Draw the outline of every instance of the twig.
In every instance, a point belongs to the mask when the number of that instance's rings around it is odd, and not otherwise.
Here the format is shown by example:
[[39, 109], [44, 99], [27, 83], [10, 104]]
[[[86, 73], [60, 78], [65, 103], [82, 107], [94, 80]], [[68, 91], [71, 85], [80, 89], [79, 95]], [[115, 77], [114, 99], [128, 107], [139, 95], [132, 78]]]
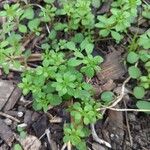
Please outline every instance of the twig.
[[[34, 53], [36, 54], [32, 54], [28, 57], [30, 58], [27, 58], [27, 62], [41, 61], [42, 59], [42, 54], [38, 53]], [[20, 56], [16, 56], [11, 59], [16, 60], [17, 60], [22, 63], [23, 62], [24, 62], [26, 58], [24, 57], [26, 56], [22, 55]], [[10, 59], [7, 59], [8, 62]]]
[[[133, 145], [133, 142], [130, 129], [130, 125], [129, 124], [127, 111], [125, 111], [125, 118], [128, 132], [130, 143], [132, 148]], [[125, 108], [127, 108], [125, 101], [124, 102]]]
[[128, 77], [123, 83], [121, 88], [121, 92], [117, 99], [118, 100], [115, 100], [113, 104], [112, 104], [107, 108], [111, 108], [117, 105], [123, 98], [125, 94], [125, 86], [127, 82], [130, 82], [128, 81], [132, 78], [130, 77]]
[[150, 109], [122, 109], [114, 108], [107, 107], [99, 109], [101, 110], [105, 109], [103, 110], [107, 109], [115, 111], [119, 111], [124, 112], [124, 111], [133, 112], [150, 112]]
[[62, 150], [66, 150], [64, 149], [68, 146], [67, 145], [65, 142], [64, 144], [61, 149]]
[[4, 117], [8, 118], [18, 123], [21, 123], [19, 122], [21, 121], [16, 118], [12, 116], [2, 112], [0, 112], [0, 115]]
[[107, 142], [99, 138], [95, 130], [94, 124], [89, 125], [91, 126], [92, 136], [94, 140], [100, 144], [102, 144], [108, 147], [109, 148], [111, 148], [111, 145]]
[[67, 149], [70, 150], [71, 150], [71, 145], [70, 140], [67, 144]]

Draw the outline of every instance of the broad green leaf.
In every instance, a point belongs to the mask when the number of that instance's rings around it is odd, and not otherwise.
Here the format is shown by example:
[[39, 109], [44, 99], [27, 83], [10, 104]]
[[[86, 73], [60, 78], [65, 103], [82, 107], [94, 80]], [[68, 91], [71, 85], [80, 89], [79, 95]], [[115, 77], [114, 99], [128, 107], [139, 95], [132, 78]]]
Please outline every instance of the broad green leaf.
[[143, 87], [137, 86], [133, 89], [133, 93], [136, 98], [139, 99], [143, 98], [145, 94], [145, 91]]
[[78, 66], [83, 62], [80, 60], [75, 59], [77, 58], [71, 58], [70, 60], [69, 58], [68, 65], [71, 66]]
[[90, 78], [92, 78], [93, 77], [95, 72], [93, 68], [89, 67], [82, 67], [81, 70], [81, 72], [83, 72]]
[[132, 67], [129, 67], [128, 71], [131, 78], [137, 79], [138, 78], [141, 76], [141, 72], [140, 69], [134, 66], [130, 66]]
[[90, 121], [88, 117], [84, 117], [83, 121], [85, 125], [87, 125], [91, 122]]
[[107, 37], [109, 35], [110, 31], [106, 29], [101, 29], [103, 30], [100, 30], [99, 34], [104, 37]]
[[141, 50], [140, 52], [139, 50], [139, 55], [140, 59], [144, 62], [148, 61], [149, 58], [150, 60], [150, 54], [145, 50]]
[[139, 41], [140, 42], [138, 42], [140, 46], [141, 46], [145, 49], [149, 49], [150, 47], [150, 30], [147, 31], [147, 32], [140, 36]]
[[80, 121], [82, 117], [80, 113], [79, 112], [75, 112], [75, 113], [74, 117], [75, 115], [75, 120]]
[[51, 100], [50, 98], [50, 103], [52, 106], [56, 106], [62, 103], [62, 98], [60, 96], [56, 95], [52, 95]]
[[34, 12], [33, 8], [30, 7], [28, 8], [24, 11], [24, 13], [21, 18], [22, 19], [24, 19], [25, 18], [30, 20], [34, 18]]
[[74, 35], [76, 36], [73, 38], [73, 41], [76, 43], [81, 43], [83, 41], [84, 37], [82, 33], [78, 33]]
[[67, 44], [66, 45], [69, 50], [76, 50], [75, 43], [71, 41], [72, 42], [67, 42]]
[[23, 33], [26, 33], [27, 31], [27, 27], [25, 25], [19, 24], [19, 31]]
[[134, 52], [130, 52], [127, 57], [127, 61], [131, 64], [133, 64], [137, 62], [139, 58], [138, 54], [137, 54]]
[[104, 102], [108, 102], [112, 101], [114, 97], [114, 93], [110, 91], [106, 91], [101, 94], [101, 98]]
[[5, 11], [0, 11], [0, 16], [2, 17], [7, 16], [7, 12]]
[[50, 4], [54, 2], [56, 0], [45, 0], [43, 1]]
[[40, 24], [40, 20], [36, 18], [37, 19], [34, 19], [28, 22], [28, 26], [31, 31], [33, 31], [37, 30], [37, 29]]
[[111, 31], [112, 38], [113, 37], [116, 41], [117, 43], [120, 42], [123, 37], [122, 35], [117, 32], [113, 31]]
[[[138, 101], [136, 104], [136, 106], [140, 109], [145, 109], [150, 110], [150, 103], [149, 101]], [[150, 114], [150, 111], [148, 112], [144, 112]]]
[[87, 54], [91, 54], [92, 53], [94, 48], [94, 44], [88, 43], [85, 48]]
[[21, 144], [15, 144], [13, 148], [13, 150], [23, 150], [21, 146], [19, 145]]
[[101, 4], [101, 0], [92, 0], [92, 6], [96, 8], [99, 8]]

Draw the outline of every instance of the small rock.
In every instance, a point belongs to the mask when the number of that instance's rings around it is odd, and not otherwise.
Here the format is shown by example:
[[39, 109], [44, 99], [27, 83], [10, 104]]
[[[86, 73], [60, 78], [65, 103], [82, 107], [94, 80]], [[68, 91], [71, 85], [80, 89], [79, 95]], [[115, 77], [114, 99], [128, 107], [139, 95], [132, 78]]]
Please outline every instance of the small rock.
[[8, 118], [7, 117], [4, 121], [8, 126], [12, 124], [12, 120]]
[[26, 128], [27, 126], [27, 124], [23, 123], [21, 124], [19, 124], [18, 127], [22, 128]]
[[134, 114], [128, 114], [128, 117], [130, 121], [135, 122], [136, 120], [136, 118]]
[[17, 115], [19, 118], [23, 117], [24, 113], [23, 115], [23, 112], [18, 112]]

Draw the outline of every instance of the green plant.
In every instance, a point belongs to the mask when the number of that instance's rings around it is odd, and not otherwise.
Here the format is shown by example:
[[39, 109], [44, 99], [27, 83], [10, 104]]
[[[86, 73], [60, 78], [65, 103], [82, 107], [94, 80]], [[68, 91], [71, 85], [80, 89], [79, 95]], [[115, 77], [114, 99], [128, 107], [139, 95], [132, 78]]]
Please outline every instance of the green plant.
[[150, 30], [148, 30], [148, 31], [141, 35], [139, 39], [139, 42], [138, 42], [140, 46], [141, 46], [145, 49], [149, 49], [150, 47]]
[[137, 87], [136, 85], [133, 89], [133, 95], [134, 95], [137, 100], [138, 98], [137, 104], [136, 104], [139, 109], [148, 109], [150, 108], [148, 103], [150, 102], [145, 101], [141, 101], [145, 96], [150, 87], [150, 59], [150, 55], [149, 51], [145, 50], [139, 50], [141, 51], [132, 52], [134, 51], [129, 52], [127, 56], [127, 62], [133, 65], [136, 63], [138, 63], [142, 64], [145, 70], [144, 76], [142, 71], [141, 73], [141, 70], [139, 66], [130, 66], [128, 69], [128, 74], [129, 72], [130, 77], [137, 80]]
[[100, 119], [102, 117], [98, 111], [96, 110], [100, 107], [100, 103], [93, 101], [95, 100], [89, 100], [91, 101], [86, 101], [82, 103], [76, 102], [73, 104], [73, 106], [69, 109], [72, 117], [73, 117], [76, 124], [80, 124], [82, 123], [86, 125], [90, 124], [91, 123], [95, 123], [97, 119]]
[[19, 145], [21, 144], [14, 144], [13, 150], [23, 150], [21, 146]]
[[[88, 129], [90, 123], [96, 123], [97, 120], [102, 118], [102, 114], [98, 111], [101, 104], [108, 105], [115, 97], [114, 92], [106, 91], [101, 94], [101, 103], [95, 99], [92, 84], [85, 81], [89, 81], [95, 76], [96, 72], [101, 70], [102, 57], [93, 55], [96, 48], [95, 45], [100, 45], [97, 42], [99, 38], [96, 27], [100, 29], [99, 33], [100, 37], [106, 37], [110, 35], [118, 43], [123, 39], [124, 35], [132, 24], [137, 16], [137, 7], [141, 4], [141, 0], [121, 0], [113, 1], [110, 11], [103, 15], [96, 16], [99, 7], [103, 1], [97, 0], [62, 0], [58, 3], [54, 0], [45, 0], [41, 3], [33, 4], [24, 0], [25, 4], [18, 1], [16, 4], [4, 4], [4, 8], [0, 12], [0, 16], [5, 17], [5, 19], [0, 30], [0, 55], [0, 64], [6, 73], [8, 73], [10, 66], [13, 67], [19, 68], [24, 64], [25, 69], [22, 75], [22, 81], [19, 85], [25, 95], [32, 93], [33, 103], [33, 108], [36, 110], [41, 110], [48, 111], [50, 106], [56, 106], [68, 101], [73, 103], [66, 107], [71, 116], [69, 124], [64, 125], [64, 142], [69, 142], [78, 149], [81, 150], [87, 149], [85, 139], [91, 133]], [[150, 55], [147, 49], [149, 49], [149, 31], [140, 36], [135, 35], [130, 46], [129, 47], [130, 51], [127, 57], [128, 66], [130, 65], [128, 70], [131, 77], [136, 83], [135, 87], [133, 89], [133, 95], [139, 100], [144, 98], [150, 86]], [[42, 60], [37, 67], [28, 69], [28, 64], [27, 59], [37, 48], [42, 54]], [[36, 43], [36, 39], [42, 38], [33, 49], [31, 45], [32, 41], [26, 45], [26, 36], [30, 42], [30, 35], [33, 35]], [[142, 15], [147, 18], [146, 12], [150, 7], [145, 6]], [[25, 130], [19, 129], [19, 133], [23, 136], [25, 135]], [[19, 62], [20, 56], [26, 58], [22, 61], [26, 63]], [[144, 73], [140, 70], [144, 68]], [[144, 47], [144, 50], [139, 49]]]
[[139, 0], [125, 0], [121, 1], [119, 0], [117, 1], [112, 3], [111, 13], [112, 14], [108, 16], [106, 15], [100, 15], [96, 18], [100, 21], [94, 25], [98, 28], [100, 28], [100, 32], [99, 33], [102, 37], [106, 37], [111, 34], [112, 38], [116, 40], [117, 43], [119, 43], [123, 37], [122, 33], [125, 32], [126, 32], [127, 28], [130, 27], [133, 20], [137, 15], [137, 6], [141, 4], [141, 1]]
[[[139, 109], [148, 109], [149, 111], [150, 107], [150, 102], [146, 101], [138, 101], [136, 105]], [[145, 113], [150, 114], [150, 112], [146, 111], [148, 112]]]
[[146, 4], [147, 5], [143, 5], [144, 11], [143, 9], [142, 16], [148, 19], [150, 19], [150, 5]]
[[75, 146], [76, 146], [77, 149], [82, 150], [86, 150], [86, 144], [84, 140], [82, 139], [88, 136], [89, 134], [89, 130], [88, 132], [87, 128], [85, 128], [82, 126], [75, 127], [75, 126], [71, 124], [70, 126], [70, 124], [66, 124], [64, 128], [64, 131], [65, 135], [63, 139], [63, 140], [65, 143], [70, 142]]
[[110, 91], [104, 91], [101, 95], [101, 100], [106, 104], [108, 104], [110, 102], [114, 99], [114, 93]]
[[40, 16], [42, 21], [44, 22], [48, 22], [53, 21], [55, 15], [56, 9], [56, 7], [52, 5], [47, 4], [44, 8], [43, 6], [39, 15]]
[[19, 133], [20, 138], [24, 139], [27, 135], [27, 133], [23, 127], [17, 127], [17, 130]]
[[90, 4], [92, 3], [88, 0], [89, 1], [82, 1], [78, 0], [74, 1], [71, 3], [67, 2], [67, 0], [63, 3], [63, 8], [62, 12], [67, 15], [69, 20], [68, 25], [68, 29], [73, 29], [75, 30], [79, 28], [80, 26], [80, 22], [83, 27], [84, 25], [84, 28], [90, 29], [94, 27], [94, 15], [92, 14]]

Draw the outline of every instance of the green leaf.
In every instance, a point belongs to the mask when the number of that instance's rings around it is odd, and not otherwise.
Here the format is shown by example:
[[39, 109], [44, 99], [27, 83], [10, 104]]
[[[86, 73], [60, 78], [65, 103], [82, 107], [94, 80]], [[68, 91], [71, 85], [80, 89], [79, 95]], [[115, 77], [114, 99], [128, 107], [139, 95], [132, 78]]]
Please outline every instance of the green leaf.
[[36, 18], [37, 19], [34, 19], [28, 22], [28, 26], [31, 31], [33, 31], [37, 30], [37, 29], [40, 24], [40, 20]]
[[22, 15], [21, 19], [24, 19], [25, 18], [30, 20], [34, 18], [34, 10], [30, 7], [28, 8], [24, 11], [23, 17]]
[[26, 33], [27, 31], [27, 27], [25, 25], [19, 24], [19, 31], [23, 33]]
[[21, 65], [19, 61], [13, 61], [13, 66], [18, 69], [22, 66]]
[[67, 42], [67, 44], [66, 45], [69, 50], [76, 50], [75, 43], [71, 41], [72, 42]]
[[148, 61], [150, 58], [150, 54], [145, 50], [141, 50], [140, 52], [139, 50], [139, 55], [140, 59], [144, 62]]
[[84, 38], [83, 34], [79, 33], [75, 34], [75, 36], [72, 40], [76, 43], [81, 43], [82, 42]]
[[45, 0], [43, 1], [50, 4], [54, 2], [56, 0]]
[[69, 58], [68, 65], [71, 66], [75, 66], [73, 67], [78, 66], [83, 62], [81, 60], [77, 60], [76, 58], [71, 58], [70, 60]]
[[21, 144], [15, 144], [13, 148], [13, 150], [23, 150], [21, 146], [19, 145]]
[[99, 8], [101, 4], [101, 0], [92, 0], [92, 6], [96, 8]]
[[106, 91], [101, 94], [101, 98], [104, 102], [108, 102], [112, 101], [114, 97], [114, 93], [110, 91]]
[[133, 64], [137, 62], [139, 58], [138, 54], [137, 54], [134, 52], [130, 52], [127, 57], [127, 61], [131, 64]]
[[82, 117], [80, 113], [78, 112], [76, 112], [75, 115], [75, 120], [80, 121]]
[[53, 95], [50, 100], [50, 104], [53, 106], [56, 106], [62, 103], [62, 98], [61, 97], [57, 95]]
[[85, 48], [87, 54], [91, 54], [92, 53], [94, 48], [94, 44], [88, 43]]
[[27, 133], [25, 131], [21, 131], [20, 134], [20, 138], [25, 139], [27, 135]]
[[132, 67], [129, 67], [128, 71], [131, 78], [136, 79], [140, 77], [141, 76], [141, 72], [140, 69], [134, 66], [130, 66]]
[[139, 99], [143, 98], [145, 94], [145, 91], [143, 87], [137, 86], [133, 89], [133, 93], [136, 98]]
[[100, 30], [99, 34], [104, 37], [107, 37], [109, 35], [110, 31], [106, 29], [101, 29], [103, 30]]
[[120, 42], [123, 37], [122, 35], [117, 32], [113, 31], [111, 31], [112, 38], [113, 37], [116, 41], [117, 43]]
[[[138, 101], [136, 104], [136, 106], [140, 109], [146, 109], [150, 110], [150, 106], [150, 102], [146, 101]], [[145, 113], [150, 114], [150, 111], [149, 112], [145, 112]]]
[[7, 41], [3, 41], [0, 43], [0, 47], [3, 48], [4, 48], [9, 45], [9, 42]]
[[88, 125], [90, 122], [89, 118], [85, 117], [84, 117], [83, 121], [85, 125]]
[[148, 31], [142, 35], [140, 36], [139, 41], [140, 42], [138, 42], [140, 46], [141, 46], [145, 49], [149, 49], [150, 47], [150, 30]]
[[52, 29], [49, 35], [49, 37], [52, 41], [53, 40], [56, 38], [57, 32], [53, 29]]
[[0, 11], [0, 16], [2, 17], [7, 16], [7, 12], [5, 11]]
[[82, 67], [81, 70], [81, 72], [83, 72], [90, 78], [92, 78], [93, 77], [95, 72], [93, 68], [89, 67]]

